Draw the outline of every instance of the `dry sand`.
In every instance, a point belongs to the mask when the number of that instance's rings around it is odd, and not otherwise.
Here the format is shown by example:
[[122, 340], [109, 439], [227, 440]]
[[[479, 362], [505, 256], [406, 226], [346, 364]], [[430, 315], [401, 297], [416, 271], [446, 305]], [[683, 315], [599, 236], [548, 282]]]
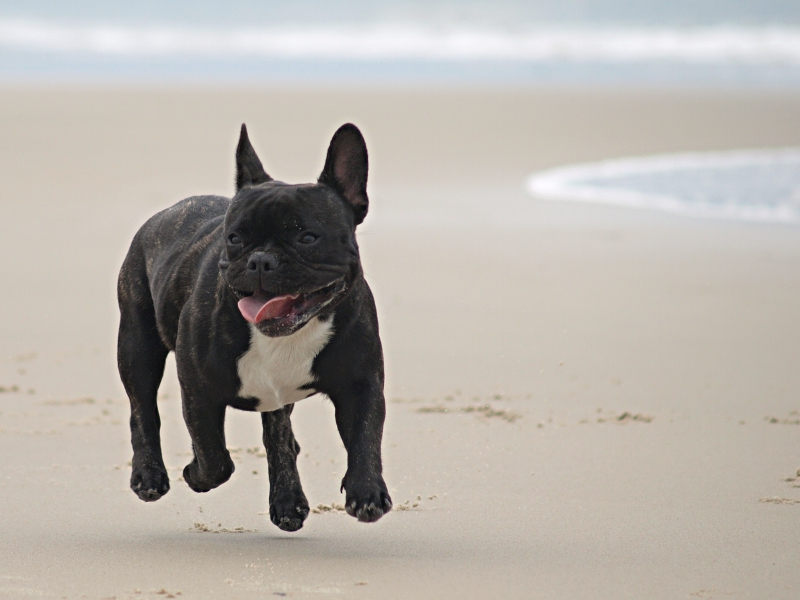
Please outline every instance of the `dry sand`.
[[[441, 91], [301, 90], [57, 90], [0, 90], [0, 170], [2, 174], [0, 372], [0, 598], [260, 598], [266, 596], [372, 598], [797, 598], [800, 441], [800, 228], [684, 219], [616, 208], [536, 202], [523, 194], [523, 177], [535, 170], [564, 163], [644, 153], [800, 144], [800, 94], [573, 90]], [[266, 468], [256, 415], [231, 411], [227, 428], [238, 469], [229, 483], [205, 495], [193, 494], [178, 477], [190, 454], [172, 366], [162, 389], [164, 453], [174, 487], [159, 503], [143, 504], [129, 490], [127, 403], [115, 372], [115, 276], [132, 233], [151, 212], [193, 193], [231, 193], [236, 126], [245, 120], [269, 173], [288, 181], [309, 180], [319, 172], [329, 136], [346, 119], [363, 126], [371, 152], [373, 209], [360, 235], [366, 270], [378, 300], [388, 367], [385, 472], [397, 509], [375, 525], [362, 525], [336, 509], [345, 461], [328, 402], [318, 397], [298, 403], [294, 427], [303, 450], [299, 466], [310, 502], [321, 507], [297, 534], [283, 534], [268, 521]]]

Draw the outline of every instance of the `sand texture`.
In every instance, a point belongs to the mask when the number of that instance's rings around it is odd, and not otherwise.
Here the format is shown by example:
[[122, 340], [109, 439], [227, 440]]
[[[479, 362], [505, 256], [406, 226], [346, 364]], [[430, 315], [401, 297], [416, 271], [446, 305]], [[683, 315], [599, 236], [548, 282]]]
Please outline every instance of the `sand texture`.
[[[524, 177], [535, 170], [580, 161], [658, 152], [800, 145], [800, 94], [574, 90], [434, 91], [291, 89], [74, 90], [41, 88], [0, 90], [0, 170], [2, 181], [0, 328], [0, 598], [382, 598], [791, 599], [800, 597], [797, 527], [800, 505], [800, 228], [693, 220], [644, 211], [536, 201], [524, 195]], [[193, 494], [179, 476], [191, 456], [172, 359], [161, 391], [162, 437], [173, 490], [157, 503], [144, 504], [128, 488], [130, 451], [127, 402], [115, 371], [116, 273], [135, 229], [153, 212], [193, 193], [232, 193], [236, 129], [243, 120], [269, 174], [291, 182], [314, 179], [321, 168], [327, 143], [336, 126], [350, 119], [363, 127], [371, 154], [371, 212], [360, 232], [361, 255], [379, 307], [387, 365], [388, 414], [384, 442], [385, 474], [396, 509], [375, 525], [362, 525], [342, 512], [339, 485], [346, 463], [329, 402], [317, 397], [298, 403], [293, 421], [301, 447], [300, 472], [313, 511], [300, 533], [284, 534], [268, 521], [266, 464], [256, 415], [230, 411], [226, 429], [237, 470], [230, 482], [207, 494]]]

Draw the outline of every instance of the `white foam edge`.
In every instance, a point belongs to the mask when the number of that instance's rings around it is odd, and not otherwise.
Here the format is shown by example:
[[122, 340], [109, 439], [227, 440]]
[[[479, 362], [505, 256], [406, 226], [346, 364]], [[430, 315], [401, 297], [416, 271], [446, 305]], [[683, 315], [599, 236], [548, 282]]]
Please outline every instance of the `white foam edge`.
[[800, 212], [788, 206], [721, 205], [686, 201], [674, 196], [639, 192], [628, 189], [582, 184], [586, 179], [611, 179], [632, 175], [694, 169], [723, 168], [781, 164], [800, 164], [800, 148], [781, 148], [777, 149], [737, 150], [724, 152], [684, 153], [614, 159], [551, 169], [530, 175], [526, 183], [526, 190], [537, 199], [556, 201], [573, 201], [653, 210], [704, 218], [721, 218], [748, 221], [791, 223], [800, 223]]
[[310, 26], [287, 25], [268, 27], [220, 28], [208, 27], [96, 25], [67, 24], [43, 20], [0, 18], [0, 47], [20, 51], [159, 56], [180, 55], [209, 56], [247, 56], [269, 58], [361, 60], [511, 60], [535, 62], [558, 61], [627, 63], [638, 61], [666, 60], [700, 64], [767, 64], [800, 65], [800, 26], [719, 26], [672, 28], [584, 28], [542, 27], [518, 31], [484, 28], [480, 26], [430, 27], [412, 23], [402, 24], [375, 23], [357, 27], [350, 25]]

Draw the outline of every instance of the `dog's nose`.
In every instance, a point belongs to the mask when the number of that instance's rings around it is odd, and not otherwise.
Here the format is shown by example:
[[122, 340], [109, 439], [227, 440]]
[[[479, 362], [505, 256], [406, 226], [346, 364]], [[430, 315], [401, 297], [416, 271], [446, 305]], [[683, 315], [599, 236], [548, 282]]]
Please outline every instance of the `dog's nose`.
[[265, 271], [269, 271], [277, 269], [279, 264], [278, 258], [273, 254], [262, 252], [256, 252], [251, 255], [248, 261], [247, 266], [248, 270], [256, 272]]

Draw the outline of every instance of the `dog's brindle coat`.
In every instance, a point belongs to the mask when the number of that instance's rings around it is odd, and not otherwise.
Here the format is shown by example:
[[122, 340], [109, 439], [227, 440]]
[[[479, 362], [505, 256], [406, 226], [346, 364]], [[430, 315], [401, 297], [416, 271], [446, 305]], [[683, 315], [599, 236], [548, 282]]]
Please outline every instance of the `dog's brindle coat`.
[[[270, 488], [270, 520], [287, 532], [299, 529], [310, 511], [295, 466], [299, 449], [289, 421], [294, 401], [320, 391], [333, 401], [336, 423], [348, 454], [348, 467], [342, 482], [347, 512], [365, 522], [376, 521], [393, 506], [382, 476], [381, 443], [385, 413], [383, 360], [374, 300], [362, 272], [354, 230], [367, 214], [367, 149], [357, 127], [347, 123], [332, 138], [324, 168], [316, 184], [290, 185], [269, 178], [251, 145], [244, 124], [236, 154], [236, 194], [232, 200], [214, 195], [188, 198], [152, 217], [136, 234], [119, 275], [118, 294], [121, 315], [118, 343], [118, 367], [131, 404], [132, 462], [131, 488], [143, 501], [156, 501], [170, 489], [160, 445], [160, 421], [156, 398], [168, 352], [175, 352], [185, 417], [195, 456], [182, 475], [195, 492], [205, 492], [229, 480], [235, 468], [225, 444], [224, 420], [227, 407], [262, 411], [263, 440], [267, 453]], [[268, 310], [268, 318], [254, 317], [241, 306], [245, 303]]]

